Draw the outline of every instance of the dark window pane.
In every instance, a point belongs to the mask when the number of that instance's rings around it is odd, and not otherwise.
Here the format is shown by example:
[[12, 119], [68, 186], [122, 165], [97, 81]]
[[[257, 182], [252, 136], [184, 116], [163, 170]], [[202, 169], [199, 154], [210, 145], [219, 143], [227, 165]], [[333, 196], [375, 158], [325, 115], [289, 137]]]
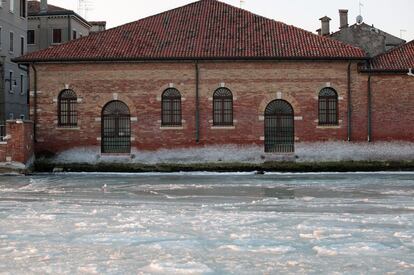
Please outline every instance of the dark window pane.
[[266, 108], [265, 113], [265, 152], [276, 153], [290, 153], [294, 152], [294, 116], [293, 109], [289, 103], [283, 100], [275, 100], [270, 103]]
[[178, 126], [182, 125], [181, 102], [181, 95], [178, 89], [170, 88], [163, 92], [162, 99], [161, 109], [162, 125], [165, 126]]
[[233, 125], [233, 98], [232, 94], [230, 90], [226, 88], [218, 88], [213, 95], [213, 125], [220, 126], [226, 126]]
[[28, 44], [35, 44], [35, 31], [33, 30], [28, 30], [27, 33]]
[[130, 120], [131, 120], [128, 106], [124, 103], [120, 101], [112, 101], [105, 106], [102, 112], [102, 153], [112, 153], [116, 154], [123, 153], [130, 153], [131, 149], [131, 129]]
[[53, 29], [53, 43], [57, 44], [62, 42], [62, 30], [60, 29]]
[[63, 90], [59, 96], [58, 102], [59, 108], [58, 113], [59, 111], [58, 118], [58, 125], [61, 127], [68, 127], [68, 128], [77, 126], [77, 97], [73, 90]]
[[337, 125], [338, 123], [338, 97], [336, 91], [330, 88], [323, 88], [319, 94], [319, 124], [322, 125]]

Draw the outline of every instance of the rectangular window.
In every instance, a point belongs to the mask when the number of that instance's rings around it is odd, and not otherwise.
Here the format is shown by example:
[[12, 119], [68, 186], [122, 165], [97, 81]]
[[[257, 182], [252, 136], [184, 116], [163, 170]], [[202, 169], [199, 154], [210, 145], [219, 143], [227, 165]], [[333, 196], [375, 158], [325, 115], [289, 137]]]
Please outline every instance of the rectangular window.
[[[2, 47], [2, 28], [0, 25], [0, 50]], [[1, 0], [0, 0], [0, 4], [1, 2]]]
[[35, 44], [35, 31], [33, 30], [28, 30], [27, 33], [28, 44], [31, 45]]
[[24, 55], [25, 51], [25, 42], [24, 37], [21, 37], [20, 41], [21, 43], [21, 53], [19, 54]]
[[53, 44], [60, 44], [62, 41], [62, 30], [60, 29], [53, 29]]
[[10, 52], [13, 52], [14, 50], [14, 33], [12, 32], [10, 32], [10, 49], [9, 47]]
[[13, 86], [14, 82], [13, 75], [13, 71], [10, 71], [9, 74], [9, 92], [12, 93], [13, 91]]
[[10, 12], [14, 12], [14, 7], [15, 9], [14, 5], [14, 1], [16, 0], [10, 0]]
[[26, 18], [26, 0], [20, 0], [20, 16], [24, 18]]
[[20, 94], [23, 95], [24, 95], [24, 75], [20, 75]]
[[73, 38], [73, 40], [77, 39], [77, 34], [76, 30], [73, 30], [72, 40]]

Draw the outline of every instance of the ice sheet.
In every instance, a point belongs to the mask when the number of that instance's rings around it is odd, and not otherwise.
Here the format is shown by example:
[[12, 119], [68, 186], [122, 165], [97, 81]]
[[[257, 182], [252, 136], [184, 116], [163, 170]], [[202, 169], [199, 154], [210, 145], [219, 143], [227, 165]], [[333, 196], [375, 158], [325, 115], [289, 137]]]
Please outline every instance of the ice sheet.
[[414, 274], [414, 173], [365, 173], [289, 174], [275, 173], [263, 175], [230, 173], [118, 174], [79, 174], [42, 175], [27, 177], [0, 177], [0, 273], [13, 274], [35, 273], [40, 274], [92, 274], [96, 273], [125, 274], [256, 274], [290, 273], [295, 274], [346, 273], [381, 274], [389, 272]]

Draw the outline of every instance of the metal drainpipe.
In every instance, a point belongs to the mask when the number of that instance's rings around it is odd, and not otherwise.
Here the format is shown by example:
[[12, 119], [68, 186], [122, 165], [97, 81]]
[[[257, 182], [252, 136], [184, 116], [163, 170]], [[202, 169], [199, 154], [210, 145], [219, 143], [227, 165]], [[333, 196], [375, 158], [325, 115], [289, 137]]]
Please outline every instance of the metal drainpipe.
[[31, 65], [33, 69], [34, 73], [34, 101], [33, 106], [34, 104], [33, 122], [34, 129], [33, 130], [34, 142], [37, 142], [37, 134], [36, 136], [37, 130], [37, 70], [33, 62]]
[[348, 120], [347, 135], [347, 139], [349, 143], [352, 139], [352, 108], [351, 103], [352, 105], [351, 90], [351, 68], [352, 62], [350, 61], [348, 65], [347, 77], [348, 79], [348, 88], [347, 92], [348, 104], [348, 114], [347, 118]]
[[200, 127], [199, 118], [200, 114], [199, 107], [199, 66], [198, 61], [195, 62], [196, 74], [196, 115], [195, 113], [196, 117], [196, 143], [199, 143], [200, 139]]
[[372, 93], [371, 79], [371, 75], [369, 75], [368, 78], [368, 142], [371, 142], [372, 140], [372, 98], [371, 91]]

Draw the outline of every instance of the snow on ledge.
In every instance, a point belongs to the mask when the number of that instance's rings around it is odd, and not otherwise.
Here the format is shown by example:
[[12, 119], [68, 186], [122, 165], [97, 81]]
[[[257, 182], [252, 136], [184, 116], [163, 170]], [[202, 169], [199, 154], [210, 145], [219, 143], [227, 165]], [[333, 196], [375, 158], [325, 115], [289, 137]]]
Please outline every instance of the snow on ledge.
[[[187, 163], [238, 162], [245, 163], [261, 163], [268, 160], [275, 160], [275, 155], [271, 154], [265, 154], [262, 146], [252, 145], [248, 146], [226, 145], [216, 146], [206, 146], [189, 148], [171, 149], [162, 149], [155, 151], [142, 151], [133, 149], [131, 155], [112, 156], [100, 154], [100, 147], [94, 147], [76, 148], [62, 152], [55, 156], [52, 161], [56, 163], [88, 163], [92, 164], [101, 163], [134, 163], [147, 164], [178, 163], [182, 164]], [[414, 143], [406, 142], [387, 142], [365, 143], [331, 142], [319, 142], [315, 143], [296, 143], [296, 153], [289, 158], [301, 162], [332, 161], [375, 161], [398, 160], [414, 160]], [[280, 160], [287, 159], [282, 157]]]

